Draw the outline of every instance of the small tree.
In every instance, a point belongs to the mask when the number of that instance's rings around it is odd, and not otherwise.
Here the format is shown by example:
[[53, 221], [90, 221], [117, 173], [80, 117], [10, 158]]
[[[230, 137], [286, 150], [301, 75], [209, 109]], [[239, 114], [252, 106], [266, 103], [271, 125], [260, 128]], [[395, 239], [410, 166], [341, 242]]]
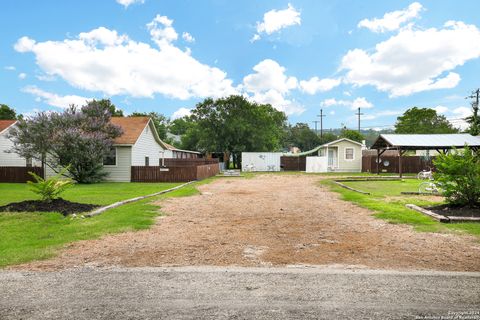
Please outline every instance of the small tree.
[[341, 133], [340, 134], [340, 138], [346, 138], [355, 141], [360, 142], [360, 143], [365, 139], [363, 135], [359, 132], [355, 130], [346, 129], [342, 129]]
[[29, 119], [19, 120], [18, 125], [12, 129], [9, 136], [14, 144], [12, 151], [25, 158], [31, 158], [41, 161], [57, 172], [67, 167], [68, 176], [80, 183], [94, 183], [102, 180], [106, 175], [103, 169], [103, 158], [111, 150], [113, 139], [121, 135], [121, 129], [110, 123], [111, 115], [109, 109], [94, 100], [88, 103], [79, 110], [74, 105], [62, 113], [50, 113], [42, 112]]
[[70, 179], [62, 179], [62, 175], [66, 172], [66, 168], [55, 176], [48, 179], [44, 179], [33, 172], [29, 172], [35, 181], [26, 181], [31, 187], [32, 192], [40, 195], [42, 201], [49, 202], [57, 198], [59, 198], [60, 194], [64, 192], [69, 187], [73, 186], [73, 181]]
[[402, 134], [430, 134], [439, 133], [437, 134], [446, 133], [457, 133], [458, 129], [453, 127], [453, 125], [449, 122], [445, 116], [437, 114], [436, 110], [428, 108], [420, 108], [414, 107], [405, 111], [403, 115], [398, 117], [395, 126], [395, 133]]
[[433, 161], [437, 171], [434, 173], [434, 177], [441, 185], [448, 203], [453, 205], [475, 207], [480, 206], [480, 157], [472, 152], [470, 148], [465, 147], [463, 151], [459, 151], [453, 150], [453, 152], [446, 154], [441, 154]]

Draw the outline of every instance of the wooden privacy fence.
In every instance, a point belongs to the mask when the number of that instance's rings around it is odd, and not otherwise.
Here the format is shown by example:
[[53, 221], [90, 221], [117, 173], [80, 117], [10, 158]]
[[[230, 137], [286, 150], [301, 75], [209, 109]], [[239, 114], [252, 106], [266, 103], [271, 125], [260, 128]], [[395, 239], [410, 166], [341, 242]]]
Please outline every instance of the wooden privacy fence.
[[[402, 173], [417, 173], [423, 170], [434, 169], [433, 161], [435, 157], [430, 157], [430, 159], [420, 156], [402, 156]], [[379, 171], [380, 173], [384, 172], [391, 173], [399, 173], [399, 156], [380, 156]], [[369, 172], [376, 173], [377, 168], [376, 164], [377, 158], [376, 156], [362, 156], [362, 172]]]
[[213, 164], [206, 164], [194, 166], [172, 166], [165, 168], [158, 166], [131, 166], [131, 182], [185, 182], [204, 179], [215, 175], [219, 173], [219, 166], [217, 162]]
[[[201, 158], [193, 159], [195, 158], [189, 159], [184, 159], [166, 158], [163, 160], [166, 167], [172, 167], [170, 166], [179, 167], [186, 167], [203, 165], [208, 164], [217, 164], [218, 166], [218, 159], [207, 159]], [[162, 161], [160, 158], [160, 165]]]
[[17, 183], [24, 183], [28, 181], [33, 181], [32, 177], [27, 172], [33, 172], [39, 176], [44, 177], [44, 171], [42, 167], [0, 167], [0, 182]]
[[306, 157], [285, 156], [281, 156], [280, 160], [280, 164], [281, 168], [285, 171], [305, 171], [306, 169]]

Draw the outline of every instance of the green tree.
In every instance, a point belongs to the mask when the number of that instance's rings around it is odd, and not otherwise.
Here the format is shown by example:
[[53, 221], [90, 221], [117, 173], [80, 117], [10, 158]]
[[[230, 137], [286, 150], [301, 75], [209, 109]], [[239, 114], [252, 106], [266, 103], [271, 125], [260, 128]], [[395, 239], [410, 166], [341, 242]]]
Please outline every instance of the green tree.
[[341, 138], [345, 138], [355, 141], [362, 143], [361, 142], [366, 139], [365, 138], [362, 134], [355, 130], [347, 129], [343, 128], [341, 132], [339, 137]]
[[4, 104], [0, 104], [0, 120], [15, 120], [17, 119], [17, 115], [15, 110], [9, 107], [8, 105]]
[[444, 115], [438, 115], [434, 109], [413, 107], [404, 112], [402, 116], [398, 117], [395, 126], [395, 133], [404, 134], [429, 134], [452, 133], [457, 133], [458, 129], [454, 128]]
[[448, 203], [454, 205], [474, 207], [480, 207], [480, 156], [474, 154], [469, 147], [465, 147], [463, 151], [454, 150], [447, 154], [440, 154], [434, 161], [436, 171], [433, 176], [440, 184]]
[[320, 144], [320, 139], [318, 135], [305, 123], [298, 123], [293, 126], [289, 125], [286, 129], [284, 147], [290, 148], [294, 146], [300, 148], [300, 150], [305, 151], [311, 150]]
[[475, 104], [477, 103], [472, 103], [472, 115], [466, 118], [467, 123], [469, 123], [468, 133], [472, 135], [476, 136], [480, 134], [480, 115], [478, 114], [479, 108], [479, 106]]
[[238, 168], [240, 164], [241, 151], [272, 151], [281, 148], [281, 141], [286, 118], [284, 113], [276, 110], [270, 105], [264, 105], [250, 102], [244, 96], [233, 95], [228, 97], [214, 100], [209, 98], [198, 104], [192, 111], [191, 120], [195, 123], [185, 134], [181, 141], [193, 141], [197, 145], [195, 149], [208, 152], [224, 152], [227, 163], [231, 153], [233, 158], [234, 166]]
[[110, 99], [103, 99], [96, 101], [97, 100], [92, 100], [94, 101], [100, 105], [104, 110], [108, 110], [110, 113], [112, 117], [123, 117], [124, 115], [122, 110], [117, 108], [111, 101]]
[[319, 137], [320, 144], [325, 144], [334, 141], [338, 139], [338, 136], [332, 132], [324, 132], [322, 135], [322, 137]]
[[192, 120], [187, 115], [186, 117], [178, 118], [170, 122], [168, 130], [171, 133], [177, 135], [184, 135], [187, 131], [192, 125]]
[[165, 140], [167, 139], [167, 134], [169, 123], [168, 119], [162, 114], [155, 112], [144, 113], [140, 112], [135, 112], [130, 115], [130, 117], [150, 117], [152, 120], [155, 127], [160, 138], [160, 139]]

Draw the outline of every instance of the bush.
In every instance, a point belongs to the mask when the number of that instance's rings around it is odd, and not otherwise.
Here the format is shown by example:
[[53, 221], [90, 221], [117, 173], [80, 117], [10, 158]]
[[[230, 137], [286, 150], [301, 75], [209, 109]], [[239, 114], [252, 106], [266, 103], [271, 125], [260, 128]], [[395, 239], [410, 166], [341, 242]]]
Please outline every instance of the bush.
[[55, 176], [48, 179], [44, 179], [33, 172], [28, 173], [34, 178], [35, 182], [30, 181], [26, 182], [31, 186], [31, 190], [36, 194], [40, 195], [42, 201], [49, 202], [59, 197], [60, 194], [73, 185], [73, 180], [66, 178], [62, 178], [62, 176], [65, 172], [65, 170]]
[[452, 205], [475, 207], [480, 207], [480, 156], [474, 154], [470, 148], [467, 147], [462, 151], [453, 150], [453, 152], [446, 154], [441, 154], [433, 161], [437, 171], [434, 173], [434, 177], [441, 185], [448, 203]]

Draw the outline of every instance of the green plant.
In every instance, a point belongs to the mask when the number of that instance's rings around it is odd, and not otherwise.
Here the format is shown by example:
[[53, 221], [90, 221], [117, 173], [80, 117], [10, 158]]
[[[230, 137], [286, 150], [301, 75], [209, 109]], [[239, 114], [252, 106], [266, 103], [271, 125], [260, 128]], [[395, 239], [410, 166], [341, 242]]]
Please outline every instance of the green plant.
[[43, 178], [33, 172], [28, 173], [34, 178], [35, 182], [30, 181], [26, 182], [31, 186], [31, 191], [32, 191], [40, 196], [42, 201], [49, 202], [59, 197], [59, 195], [74, 184], [72, 179], [63, 177], [67, 169], [67, 167], [55, 176], [48, 179]]
[[433, 161], [437, 171], [434, 173], [434, 177], [441, 185], [448, 203], [454, 205], [474, 207], [480, 206], [480, 157], [474, 154], [471, 149], [466, 146], [463, 151], [455, 150], [447, 154], [441, 154]]

